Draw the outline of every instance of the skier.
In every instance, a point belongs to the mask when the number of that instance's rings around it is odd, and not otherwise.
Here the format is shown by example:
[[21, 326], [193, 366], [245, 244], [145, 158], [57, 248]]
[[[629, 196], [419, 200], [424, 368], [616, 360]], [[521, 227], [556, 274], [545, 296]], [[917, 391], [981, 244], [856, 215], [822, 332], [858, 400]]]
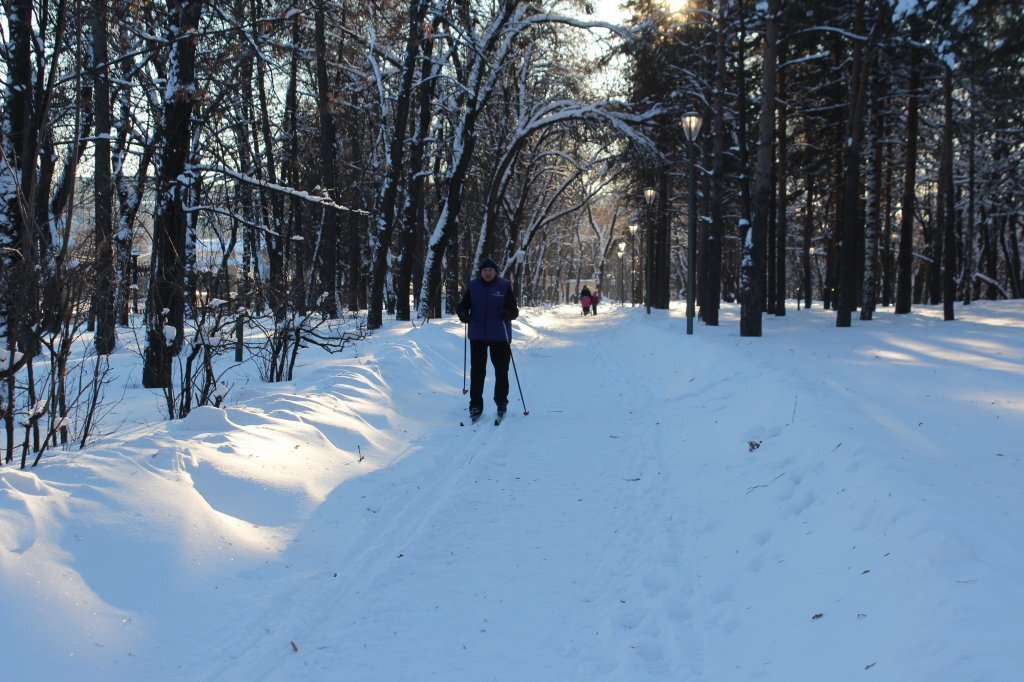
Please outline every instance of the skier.
[[488, 350], [495, 374], [495, 383], [493, 396], [499, 419], [503, 418], [507, 409], [509, 388], [508, 372], [511, 353], [511, 321], [518, 317], [519, 311], [513, 286], [510, 281], [497, 275], [497, 264], [488, 257], [480, 261], [479, 275], [471, 281], [456, 309], [459, 320], [467, 325], [471, 349], [470, 392], [469, 410], [472, 421], [476, 422], [483, 412], [483, 387], [486, 376]]
[[600, 297], [599, 290], [595, 288], [591, 295], [590, 300], [591, 313], [595, 316], [597, 315], [597, 308], [600, 301]]

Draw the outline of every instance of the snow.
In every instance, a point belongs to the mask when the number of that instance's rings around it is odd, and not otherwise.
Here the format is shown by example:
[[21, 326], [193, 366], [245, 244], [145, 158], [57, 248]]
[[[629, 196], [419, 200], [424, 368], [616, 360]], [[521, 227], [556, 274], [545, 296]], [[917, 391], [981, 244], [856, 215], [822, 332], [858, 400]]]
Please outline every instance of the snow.
[[580, 317], [576, 306], [525, 309], [514, 325], [514, 358], [528, 417], [512, 374], [512, 402], [505, 423], [468, 425], [462, 391], [463, 327], [450, 318], [417, 327], [392, 321], [342, 358], [304, 350], [293, 383], [270, 385], [234, 373], [227, 409], [199, 408], [181, 422], [160, 422], [161, 395], [135, 387], [140, 360], [131, 349], [118, 350], [110, 364], [128, 387], [112, 418], [133, 419], [86, 451], [49, 453], [35, 470], [0, 467], [0, 628], [5, 634], [5, 679], [530, 680], [1017, 680], [1024, 661], [1024, 550], [1019, 539], [1024, 517], [1024, 301], [958, 306], [956, 321], [943, 322], [941, 305], [898, 316], [881, 307], [871, 322], [837, 330], [833, 313], [816, 308], [764, 319], [764, 338], [740, 338], [737, 306], [724, 306], [721, 327], [698, 326], [686, 337], [683, 305], [666, 312], [604, 304], [596, 317]]
[[0, 349], [0, 370], [6, 370], [10, 368], [12, 364], [16, 364], [21, 361], [23, 354], [16, 351], [12, 352], [5, 349]]

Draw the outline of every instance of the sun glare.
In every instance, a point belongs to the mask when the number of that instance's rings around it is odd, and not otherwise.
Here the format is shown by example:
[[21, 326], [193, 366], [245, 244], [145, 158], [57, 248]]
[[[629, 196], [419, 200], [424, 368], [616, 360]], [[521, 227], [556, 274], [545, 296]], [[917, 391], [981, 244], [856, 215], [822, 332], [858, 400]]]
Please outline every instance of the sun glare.
[[687, 9], [688, 1], [686, 0], [663, 0], [663, 4], [671, 13], [680, 13]]

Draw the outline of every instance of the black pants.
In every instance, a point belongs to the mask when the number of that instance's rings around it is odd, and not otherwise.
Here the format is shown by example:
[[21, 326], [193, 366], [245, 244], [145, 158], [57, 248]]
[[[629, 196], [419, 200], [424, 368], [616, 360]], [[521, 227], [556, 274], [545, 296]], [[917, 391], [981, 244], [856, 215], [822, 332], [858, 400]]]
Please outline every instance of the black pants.
[[483, 387], [487, 372], [487, 354], [490, 349], [490, 359], [495, 371], [494, 402], [500, 407], [506, 407], [508, 402], [509, 385], [508, 372], [511, 354], [509, 342], [505, 341], [483, 341], [471, 340], [470, 409], [483, 409]]

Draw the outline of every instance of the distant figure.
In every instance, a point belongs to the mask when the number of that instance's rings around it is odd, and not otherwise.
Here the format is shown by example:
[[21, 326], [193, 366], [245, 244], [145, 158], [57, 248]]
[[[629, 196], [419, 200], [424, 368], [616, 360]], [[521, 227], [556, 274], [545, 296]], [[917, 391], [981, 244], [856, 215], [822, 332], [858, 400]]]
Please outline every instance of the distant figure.
[[595, 288], [594, 292], [591, 294], [590, 301], [590, 306], [592, 314], [596, 316], [597, 314], [598, 303], [600, 302], [599, 290]]
[[582, 307], [582, 313], [584, 316], [589, 314], [591, 303], [591, 293], [588, 287], [585, 284], [580, 293], [580, 304]]

